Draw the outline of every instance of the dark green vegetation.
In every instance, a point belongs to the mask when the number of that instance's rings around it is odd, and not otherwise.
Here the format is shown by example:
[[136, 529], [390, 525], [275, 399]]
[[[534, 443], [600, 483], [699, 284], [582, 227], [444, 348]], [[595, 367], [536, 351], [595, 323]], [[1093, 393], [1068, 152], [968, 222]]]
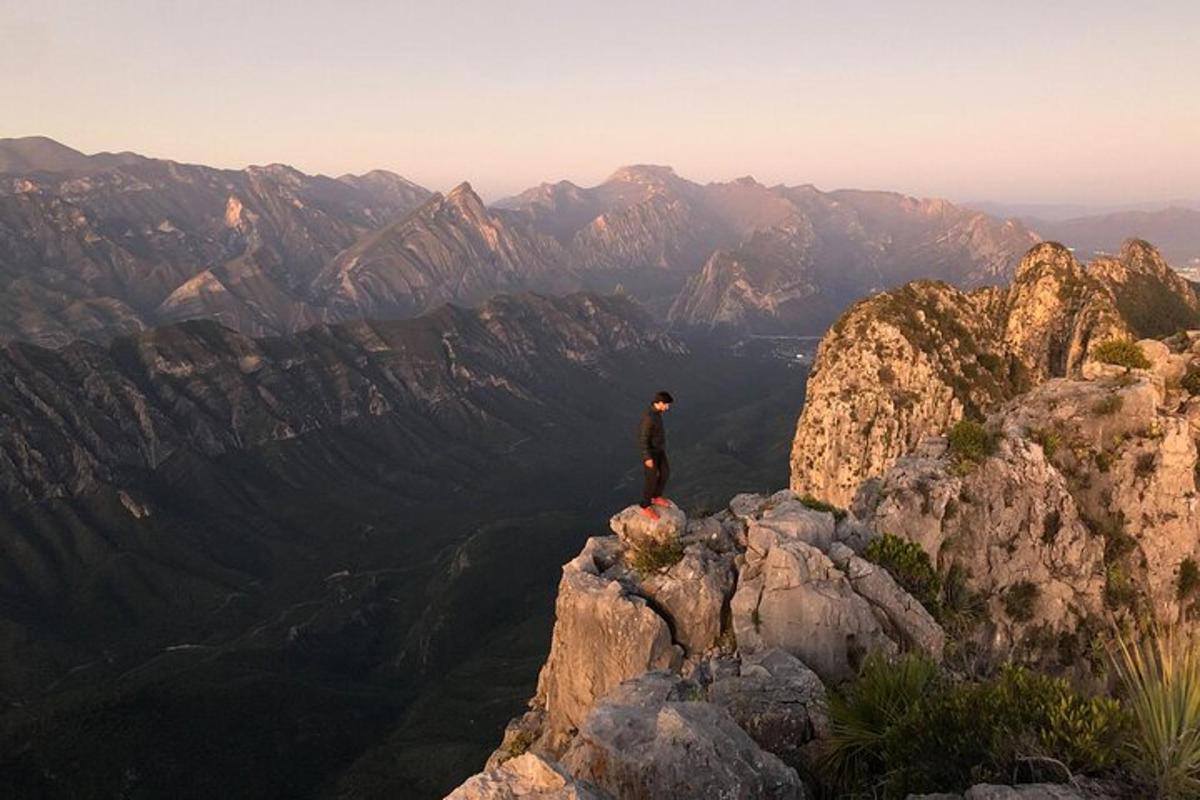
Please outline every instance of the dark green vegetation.
[[964, 469], [981, 462], [996, 451], [996, 435], [988, 432], [981, 423], [964, 419], [955, 424], [947, 434], [948, 444], [951, 455], [959, 467]]
[[645, 542], [634, 548], [630, 561], [630, 565], [640, 576], [644, 577], [672, 566], [680, 561], [684, 554], [683, 546], [678, 539], [673, 538], [666, 540], [656, 540]]
[[1148, 369], [1151, 365], [1136, 343], [1130, 340], [1120, 339], [1108, 339], [1096, 345], [1091, 354], [1097, 360], [1101, 362], [1131, 369]]
[[1181, 388], [1185, 391], [1192, 395], [1200, 395], [1200, 368], [1194, 366], [1189, 368], [1185, 375], [1181, 380]]
[[1194, 559], [1187, 557], [1180, 564], [1177, 588], [1178, 598], [1182, 601], [1192, 598], [1200, 588], [1200, 567]]
[[[805, 376], [781, 361], [733, 357], [728, 351], [696, 348], [689, 354], [646, 335], [640, 316], [616, 300], [511, 300], [493, 306], [487, 326], [473, 312], [452, 309], [412, 322], [331, 327], [257, 344], [208, 323], [190, 323], [104, 348], [87, 345], [56, 353], [21, 344], [0, 348], [0, 453], [33, 445], [46, 456], [32, 471], [0, 473], [0, 797], [435, 798], [475, 771], [531, 694], [549, 643], [559, 566], [639, 492], [635, 424], [650, 391], [668, 385], [679, 401], [667, 419], [674, 472], [671, 494], [681, 505], [718, 507], [734, 493], [780, 482]], [[135, 423], [140, 406], [154, 436]], [[65, 425], [47, 423], [45, 402]]]
[[940, 616], [942, 605], [942, 581], [928, 555], [917, 543], [889, 534], [870, 540], [863, 552], [864, 558], [885, 568], [898, 584], [922, 604], [935, 617]]
[[1015, 621], [1022, 622], [1028, 622], [1034, 618], [1036, 610], [1036, 605], [1040, 592], [1039, 586], [1029, 581], [1021, 581], [1014, 584], [1006, 590], [1003, 600], [1006, 614]]
[[847, 514], [846, 510], [835, 506], [827, 502], [818, 499], [810, 495], [805, 495], [799, 499], [801, 504], [808, 508], [819, 512], [832, 514], [836, 522], [845, 518]]
[[882, 797], [903, 798], [909, 793], [960, 791], [977, 782], [1010, 783], [1016, 777], [1063, 780], [1063, 766], [1077, 773], [1097, 773], [1117, 765], [1123, 738], [1131, 726], [1127, 715], [1113, 698], [1080, 696], [1066, 681], [1010, 665], [991, 678], [975, 681], [953, 679], [924, 658], [908, 654], [893, 661], [877, 656], [868, 657], [858, 678], [832, 696], [830, 706], [833, 734], [826, 752], [826, 766], [836, 782], [836, 796], [882, 791]]
[[1029, 432], [1030, 439], [1034, 441], [1041, 446], [1047, 459], [1052, 459], [1056, 452], [1061, 441], [1061, 435], [1055, 431], [1044, 429], [1036, 429]]
[[1166, 283], [1152, 275], [1136, 272], [1130, 274], [1128, 282], [1116, 288], [1117, 307], [1123, 318], [1140, 338], [1162, 338], [1173, 334], [1182, 329], [1194, 328], [1200, 325], [1200, 314]]

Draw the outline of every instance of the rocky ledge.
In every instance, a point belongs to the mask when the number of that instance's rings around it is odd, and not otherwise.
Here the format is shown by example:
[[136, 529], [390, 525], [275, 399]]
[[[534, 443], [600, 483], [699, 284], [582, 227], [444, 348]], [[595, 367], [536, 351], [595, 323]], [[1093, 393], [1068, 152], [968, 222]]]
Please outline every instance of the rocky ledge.
[[828, 731], [825, 685], [851, 677], [866, 653], [917, 649], [939, 660], [946, 637], [931, 615], [884, 570], [858, 555], [872, 534], [840, 513], [810, 507], [788, 490], [769, 495], [737, 495], [720, 514], [689, 520], [677, 509], [665, 509], [658, 521], [650, 521], [633, 506], [611, 518], [613, 535], [588, 539], [581, 553], [562, 568], [551, 649], [528, 712], [511, 723], [483, 773], [466, 782], [452, 797], [652, 797], [808, 798], [804, 777], [816, 769], [816, 744]]

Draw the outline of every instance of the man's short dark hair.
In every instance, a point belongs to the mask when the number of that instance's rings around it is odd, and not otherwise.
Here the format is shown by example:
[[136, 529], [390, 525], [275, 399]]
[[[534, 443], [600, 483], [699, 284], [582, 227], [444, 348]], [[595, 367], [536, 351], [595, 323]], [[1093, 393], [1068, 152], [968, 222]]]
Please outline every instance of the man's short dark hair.
[[673, 398], [669, 392], [663, 391], [658, 391], [654, 397], [654, 402], [660, 402], [668, 404], [673, 403]]

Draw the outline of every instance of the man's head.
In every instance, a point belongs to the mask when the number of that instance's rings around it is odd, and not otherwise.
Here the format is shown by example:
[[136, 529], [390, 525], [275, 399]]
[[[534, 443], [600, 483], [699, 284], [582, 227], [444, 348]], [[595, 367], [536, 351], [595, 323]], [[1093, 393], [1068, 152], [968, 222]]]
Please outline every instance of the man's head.
[[673, 401], [673, 399], [669, 392], [664, 391], [660, 391], [655, 394], [654, 399], [652, 404], [655, 409], [661, 412], [668, 410]]

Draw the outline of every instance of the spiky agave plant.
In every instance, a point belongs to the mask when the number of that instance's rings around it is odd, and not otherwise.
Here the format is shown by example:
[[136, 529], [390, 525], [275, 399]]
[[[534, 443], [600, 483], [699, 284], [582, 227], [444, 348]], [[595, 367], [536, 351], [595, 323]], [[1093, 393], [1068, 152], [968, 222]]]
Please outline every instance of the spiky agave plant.
[[874, 652], [864, 662], [857, 678], [841, 691], [832, 693], [829, 700], [831, 732], [823, 754], [823, 765], [841, 790], [856, 788], [871, 777], [882, 777], [887, 733], [936, 685], [940, 678], [939, 670], [933, 662], [920, 655], [908, 654], [892, 659]]
[[1134, 720], [1134, 729], [1129, 744], [1134, 766], [1154, 789], [1158, 798], [1179, 798], [1200, 797], [1200, 654], [1192, 640], [1169, 628], [1156, 629], [1147, 639], [1132, 642], [1119, 633], [1112, 661], [1125, 690], [1127, 708]]

